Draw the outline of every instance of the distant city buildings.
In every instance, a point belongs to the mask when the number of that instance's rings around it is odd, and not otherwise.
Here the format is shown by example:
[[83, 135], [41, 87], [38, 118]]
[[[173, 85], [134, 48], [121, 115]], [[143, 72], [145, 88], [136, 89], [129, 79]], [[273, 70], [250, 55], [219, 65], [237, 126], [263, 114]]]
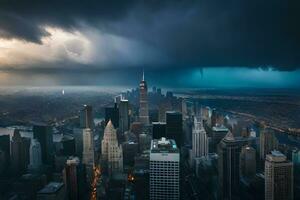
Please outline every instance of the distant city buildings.
[[293, 173], [293, 163], [287, 160], [286, 156], [281, 153], [281, 152], [275, 150], [270, 152], [272, 153], [271, 154], [267, 154], [265, 164], [265, 200], [293, 200], [294, 193], [293, 190], [294, 186]]
[[159, 200], [157, 199], [165, 200], [171, 199], [174, 200], [180, 198], [179, 178], [180, 180], [180, 154], [176, 144], [175, 140], [168, 139], [162, 138], [158, 140], [156, 139], [151, 141], [150, 158], [150, 200]]

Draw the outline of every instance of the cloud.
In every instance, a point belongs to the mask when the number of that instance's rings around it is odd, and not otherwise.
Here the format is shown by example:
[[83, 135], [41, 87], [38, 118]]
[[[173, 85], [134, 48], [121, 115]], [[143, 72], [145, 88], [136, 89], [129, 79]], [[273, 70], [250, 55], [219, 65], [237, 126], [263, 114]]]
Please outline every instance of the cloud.
[[[89, 66], [97, 68], [148, 67], [166, 68], [231, 66], [232, 67], [267, 68], [271, 67], [278, 70], [294, 70], [300, 67], [300, 27], [298, 26], [300, 2], [296, 1], [266, 0], [240, 1], [236, 0], [226, 1], [209, 0], [195, 1], [139, 1], [135, 0], [123, 1], [82, 1], [76, 0], [70, 1], [60, 0], [46, 1], [42, 0], [38, 1], [29, 0], [20, 2], [20, 1], [0, 1], [0, 38], [25, 41], [39, 45], [43, 50], [41, 54], [37, 52], [33, 58], [34, 62], [28, 62], [28, 53], [18, 53], [19, 58], [23, 56], [24, 60], [14, 64], [36, 67], [45, 65], [50, 67], [65, 66], [74, 65], [84, 67]], [[80, 35], [80, 39], [71, 37], [61, 41], [62, 45], [56, 43], [55, 47], [47, 45], [47, 41], [55, 38], [55, 34], [49, 30], [49, 26], [74, 35]]]

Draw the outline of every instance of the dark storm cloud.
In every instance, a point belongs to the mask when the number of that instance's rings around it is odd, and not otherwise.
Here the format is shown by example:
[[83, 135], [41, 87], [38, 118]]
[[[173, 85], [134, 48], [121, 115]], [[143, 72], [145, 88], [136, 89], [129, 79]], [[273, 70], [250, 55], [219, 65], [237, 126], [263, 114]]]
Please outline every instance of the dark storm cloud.
[[[49, 34], [43, 29], [42, 25], [57, 26], [71, 31], [82, 28], [80, 24], [85, 23], [104, 32], [139, 41], [159, 50], [165, 54], [168, 61], [157, 62], [157, 67], [176, 67], [188, 66], [201, 67], [218, 66], [273, 67], [280, 70], [294, 70], [300, 66], [300, 29], [299, 25], [300, 13], [300, 3], [296, 0], [269, 0], [263, 1], [259, 0], [245, 1], [236, 0], [226, 1], [209, 0], [195, 1], [138, 1], [134, 0], [124, 1], [83, 1], [75, 0], [65, 1], [61, 0], [47, 1], [10, 1], [0, 1], [0, 37], [9, 38], [19, 38], [32, 42], [41, 42], [41, 38]], [[145, 67], [148, 63], [141, 63]], [[81, 49], [76, 47], [76, 51]]]

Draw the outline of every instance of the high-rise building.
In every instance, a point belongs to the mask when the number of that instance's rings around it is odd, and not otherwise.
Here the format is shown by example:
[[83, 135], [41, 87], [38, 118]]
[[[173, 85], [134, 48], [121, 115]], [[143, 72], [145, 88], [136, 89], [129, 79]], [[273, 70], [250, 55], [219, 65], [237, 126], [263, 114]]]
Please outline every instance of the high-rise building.
[[162, 138], [159, 140], [155, 139], [151, 141], [150, 158], [150, 200], [166, 200], [170, 199], [174, 200], [180, 198], [180, 188], [179, 184], [180, 172], [180, 154], [175, 141], [171, 139]]
[[293, 189], [293, 163], [287, 160], [286, 156], [281, 153], [281, 152], [275, 150], [270, 153], [272, 154], [267, 154], [265, 162], [265, 199], [268, 200], [293, 200], [293, 194], [294, 196]]
[[123, 154], [122, 147], [118, 142], [116, 131], [111, 121], [109, 121], [106, 126], [104, 132], [101, 149], [102, 147], [102, 156], [103, 160], [107, 162], [108, 166], [109, 173], [111, 174], [115, 172], [122, 172], [123, 170]]
[[212, 152], [216, 152], [217, 150], [217, 146], [220, 142], [226, 135], [229, 131], [229, 129], [224, 126], [214, 126], [213, 128], [212, 126], [211, 139], [211, 146], [209, 150]]
[[6, 162], [5, 153], [1, 148], [0, 151], [0, 176], [3, 174], [6, 166]]
[[248, 146], [244, 146], [241, 151], [240, 156], [240, 175], [247, 178], [252, 178], [255, 176], [256, 172], [256, 150], [252, 147]]
[[260, 140], [259, 138], [260, 144], [260, 158], [263, 162], [265, 159], [266, 155], [270, 153], [272, 150], [277, 149], [278, 149], [278, 142], [273, 131], [264, 127], [264, 125], [261, 125], [260, 132]]
[[83, 109], [80, 112], [80, 127], [83, 128], [88, 128], [92, 129], [94, 126], [92, 110], [92, 106], [88, 105], [84, 105]]
[[119, 104], [119, 127], [121, 132], [124, 133], [124, 132], [129, 130], [129, 104], [128, 100], [122, 99], [121, 100]]
[[66, 191], [68, 199], [77, 200], [82, 198], [84, 194], [85, 190], [86, 182], [86, 174], [84, 165], [81, 164], [79, 158], [77, 157], [70, 157], [66, 162], [65, 168], [64, 168], [63, 172], [63, 176], [66, 189]]
[[220, 198], [222, 199], [231, 200], [238, 196], [237, 192], [239, 191], [240, 173], [240, 159], [241, 145], [239, 141], [234, 138], [233, 134], [229, 131], [219, 144], [218, 147], [218, 157], [219, 155], [218, 162], [219, 181], [220, 189]]
[[37, 170], [41, 167], [42, 163], [42, 153], [41, 146], [38, 140], [37, 139], [33, 139], [31, 140], [30, 149], [30, 163], [28, 167], [29, 169], [33, 170]]
[[8, 167], [10, 163], [10, 135], [6, 134], [8, 135], [0, 135], [0, 150], [2, 150], [3, 155], [1, 155], [5, 158], [5, 162], [4, 162], [2, 167], [4, 172], [7, 168], [8, 170]]
[[73, 130], [73, 134], [75, 141], [75, 151], [76, 153], [74, 154], [80, 158], [82, 158], [83, 148], [83, 129], [79, 128], [74, 128]]
[[164, 122], [152, 122], [152, 138], [155, 139], [159, 139], [163, 137], [166, 137], [166, 123]]
[[53, 165], [54, 156], [54, 153], [53, 148], [54, 150], [53, 141], [53, 136], [52, 127], [45, 124], [35, 124], [33, 127], [33, 132], [34, 138], [38, 140], [41, 146], [42, 158], [43, 164]]
[[193, 156], [194, 158], [198, 157], [207, 156], [208, 154], [208, 138], [205, 130], [203, 126], [203, 123], [199, 117], [195, 117], [194, 120], [194, 125], [192, 133], [193, 134], [192, 139], [193, 143], [192, 144]]
[[182, 115], [180, 112], [172, 111], [167, 111], [166, 114], [166, 137], [169, 139], [174, 139], [176, 143], [179, 148], [182, 146], [183, 131], [183, 124]]
[[14, 132], [11, 143], [11, 164], [12, 170], [15, 174], [19, 174], [23, 172], [27, 167], [29, 163], [29, 144], [30, 146], [29, 140], [26, 139], [28, 138], [22, 138], [20, 134], [19, 130], [14, 130]]
[[106, 107], [105, 110], [105, 124], [107, 124], [109, 120], [111, 120], [115, 128], [118, 128], [119, 126], [119, 109], [117, 105], [119, 104], [115, 103], [114, 102], [114, 107]]
[[141, 80], [139, 87], [140, 85], [140, 102], [139, 115], [139, 119], [143, 124], [148, 125], [149, 123], [149, 119], [148, 102], [148, 91], [147, 84], [144, 78], [144, 73], [143, 71], [143, 75], [142, 82]]
[[87, 129], [83, 129], [83, 151], [82, 162], [86, 167], [86, 171], [87, 179], [88, 183], [92, 181], [93, 176], [94, 164], [94, 148], [93, 133], [91, 129], [89, 128], [85, 128]]

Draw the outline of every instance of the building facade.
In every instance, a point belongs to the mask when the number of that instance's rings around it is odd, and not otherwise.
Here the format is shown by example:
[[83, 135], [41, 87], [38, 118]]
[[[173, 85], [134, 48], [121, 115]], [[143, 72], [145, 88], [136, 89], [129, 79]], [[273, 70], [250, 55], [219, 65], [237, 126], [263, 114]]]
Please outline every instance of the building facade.
[[31, 140], [30, 149], [30, 163], [28, 168], [32, 170], [38, 170], [42, 165], [42, 157], [41, 146], [38, 140], [34, 139]]
[[122, 172], [123, 170], [123, 154], [122, 147], [118, 142], [116, 131], [111, 121], [109, 121], [106, 126], [104, 132], [101, 149], [102, 155], [102, 159], [107, 162], [108, 166], [109, 173], [111, 174], [115, 172]]
[[159, 140], [155, 139], [151, 141], [150, 158], [150, 200], [166, 200], [173, 199], [171, 200], [180, 199], [180, 188], [179, 184], [180, 180], [180, 154], [176, 144], [175, 140], [163, 138]]
[[166, 114], [166, 137], [170, 139], [174, 139], [176, 143], [179, 148], [182, 146], [183, 132], [183, 124], [182, 115], [180, 112], [172, 111], [167, 111]]
[[286, 156], [281, 153], [282, 152], [276, 151], [275, 150], [270, 153], [272, 154], [267, 154], [265, 162], [265, 200], [293, 200], [293, 194], [294, 196], [293, 190], [293, 186], [294, 182], [293, 177], [293, 163], [287, 160]]

